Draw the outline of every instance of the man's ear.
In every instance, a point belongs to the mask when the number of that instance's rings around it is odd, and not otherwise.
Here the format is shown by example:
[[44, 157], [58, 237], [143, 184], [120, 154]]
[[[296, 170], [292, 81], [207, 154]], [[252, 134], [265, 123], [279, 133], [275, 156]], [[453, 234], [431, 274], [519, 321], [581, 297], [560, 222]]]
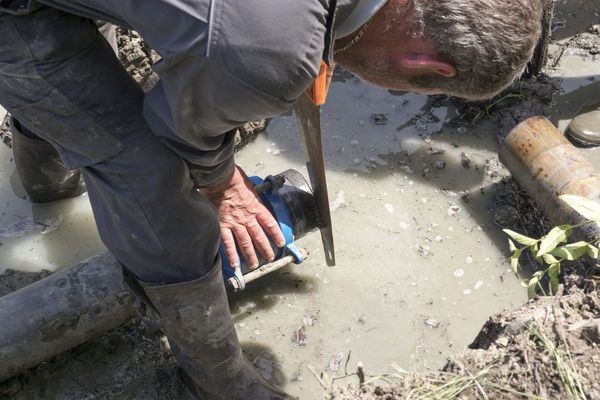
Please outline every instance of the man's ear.
[[442, 61], [437, 60], [435, 55], [420, 53], [406, 53], [401, 56], [400, 61], [401, 66], [409, 69], [418, 70], [424, 74], [435, 74], [446, 77], [454, 77], [457, 73], [456, 69], [452, 64]]

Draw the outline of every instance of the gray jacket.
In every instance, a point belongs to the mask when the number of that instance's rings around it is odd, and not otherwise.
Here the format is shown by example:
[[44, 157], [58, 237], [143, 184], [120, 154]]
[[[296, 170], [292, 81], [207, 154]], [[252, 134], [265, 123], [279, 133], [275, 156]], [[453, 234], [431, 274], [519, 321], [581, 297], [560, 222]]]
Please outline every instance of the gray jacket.
[[[144, 114], [152, 130], [171, 148], [196, 167], [199, 183], [206, 185], [217, 181], [233, 167], [233, 137], [232, 129], [246, 122], [279, 115], [290, 110], [297, 99], [317, 76], [321, 59], [332, 62], [332, 49], [338, 28], [341, 36], [352, 33], [388, 0], [112, 0], [111, 0], [38, 0], [42, 3], [95, 19], [103, 20], [135, 29], [163, 58], [154, 66], [161, 79], [146, 96]], [[32, 0], [2, 0], [6, 2], [24, 2], [31, 6]]]

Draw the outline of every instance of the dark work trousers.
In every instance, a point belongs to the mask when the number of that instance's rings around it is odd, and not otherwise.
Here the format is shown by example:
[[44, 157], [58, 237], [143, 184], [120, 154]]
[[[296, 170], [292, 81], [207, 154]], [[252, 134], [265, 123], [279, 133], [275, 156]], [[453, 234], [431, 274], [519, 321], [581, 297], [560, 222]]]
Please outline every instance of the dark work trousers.
[[[99, 31], [112, 48], [114, 52], [118, 55], [118, 48], [116, 26], [106, 22], [98, 21], [97, 24]], [[21, 124], [17, 119], [17, 123], [20, 128], [20, 133], [30, 138], [38, 140], [43, 140], [42, 138], [34, 133], [30, 130], [23, 124]]]
[[149, 283], [171, 283], [188, 281], [202, 277], [214, 266], [220, 237], [217, 212], [210, 202], [193, 191], [188, 169], [182, 159], [159, 141], [147, 125], [142, 114], [143, 93], [117, 60], [110, 46], [100, 34], [94, 21], [51, 8], [44, 7], [21, 17], [0, 12], [0, 104], [27, 128], [56, 147], [68, 168], [80, 168], [84, 177], [100, 236], [107, 247], [123, 265], [139, 279]]

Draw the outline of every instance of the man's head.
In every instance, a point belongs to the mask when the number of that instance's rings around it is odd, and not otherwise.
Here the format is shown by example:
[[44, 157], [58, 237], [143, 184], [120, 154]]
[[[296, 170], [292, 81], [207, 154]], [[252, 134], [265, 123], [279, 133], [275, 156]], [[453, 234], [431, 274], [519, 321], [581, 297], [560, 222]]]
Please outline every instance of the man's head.
[[[498, 93], [520, 75], [531, 57], [540, 36], [543, 0], [389, 0], [387, 4], [377, 13], [359, 41], [355, 45], [336, 55], [336, 61], [369, 81], [378, 85], [399, 90], [411, 90], [426, 93], [437, 93], [442, 92], [465, 98], [478, 99], [490, 97]], [[341, 41], [340, 45], [351, 39], [352, 35], [347, 39]]]

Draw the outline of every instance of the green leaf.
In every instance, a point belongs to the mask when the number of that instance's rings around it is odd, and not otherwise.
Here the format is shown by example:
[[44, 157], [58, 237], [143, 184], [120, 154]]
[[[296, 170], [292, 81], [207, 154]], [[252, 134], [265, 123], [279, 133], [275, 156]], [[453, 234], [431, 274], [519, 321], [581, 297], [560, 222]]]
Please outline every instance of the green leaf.
[[528, 282], [527, 286], [528, 292], [528, 297], [529, 299], [533, 299], [535, 297], [536, 293], [537, 286], [539, 282], [539, 276], [534, 275]]
[[526, 246], [530, 246], [535, 244], [539, 241], [538, 240], [525, 236], [511, 230], [507, 229], [503, 229], [504, 232], [508, 235], [514, 240], [519, 243]]
[[533, 255], [537, 254], [539, 247], [539, 242], [536, 242], [536, 243], [530, 246], [529, 245], [529, 249], [532, 255]]
[[514, 251], [510, 259], [511, 265], [513, 270], [515, 274], [517, 274], [519, 269], [519, 259], [521, 255], [523, 250], [518, 249]]
[[584, 241], [564, 245], [553, 250], [548, 254], [551, 254], [562, 259], [571, 260], [569, 261], [575, 260], [587, 253], [589, 244]]
[[509, 244], [509, 248], [511, 252], [512, 253], [516, 252], [518, 250], [516, 246], [512, 240], [510, 239], [508, 239]]
[[599, 250], [598, 247], [594, 246], [595, 245], [588, 244], [587, 249], [587, 253], [591, 258], [596, 259], [600, 258]]
[[554, 249], [560, 244], [566, 242], [571, 233], [572, 228], [571, 225], [563, 224], [565, 225], [560, 225], [552, 229], [547, 235], [543, 237], [538, 251], [535, 257], [540, 257]]
[[560, 263], [556, 262], [558, 263], [551, 264], [547, 271], [550, 281], [550, 286], [552, 294], [555, 294], [557, 291], [559, 283]]
[[556, 259], [553, 255], [547, 253], [542, 256], [543, 261], [547, 264], [550, 265], [560, 262], [560, 261]]
[[583, 216], [589, 220], [600, 224], [600, 203], [591, 199], [584, 197], [573, 195], [561, 195], [560, 199], [566, 202], [570, 206]]

